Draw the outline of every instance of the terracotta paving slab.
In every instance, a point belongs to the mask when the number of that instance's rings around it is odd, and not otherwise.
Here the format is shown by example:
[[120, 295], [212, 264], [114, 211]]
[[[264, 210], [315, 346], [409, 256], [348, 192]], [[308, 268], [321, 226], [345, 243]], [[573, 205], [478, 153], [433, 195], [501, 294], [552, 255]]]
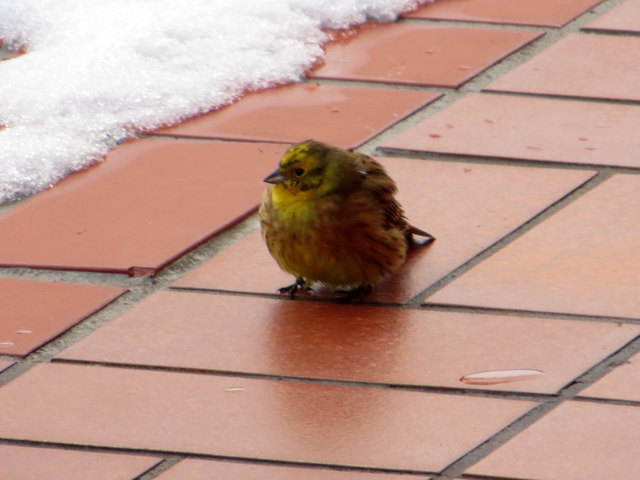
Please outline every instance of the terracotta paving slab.
[[572, 20], [592, 7], [598, 4], [603, 0], [573, 0], [569, 1], [541, 0], [436, 0], [435, 3], [425, 5], [414, 12], [402, 16], [406, 18], [418, 18], [448, 20], [470, 21], [560, 27]]
[[322, 85], [315, 83], [289, 85], [256, 93], [249, 94], [233, 105], [187, 121], [175, 126], [158, 130], [156, 134], [195, 137], [272, 141], [293, 143], [312, 138], [346, 148], [355, 148], [398, 121], [413, 113], [438, 97], [439, 93], [377, 88], [330, 85]]
[[617, 31], [636, 32], [640, 32], [640, 0], [627, 0], [600, 16], [585, 26], [585, 28], [591, 29]]
[[0, 354], [24, 356], [65, 331], [85, 318], [103, 307], [125, 292], [124, 289], [113, 287], [37, 281], [0, 278]]
[[[368, 298], [373, 300], [400, 302], [407, 300], [461, 264], [505, 235], [592, 176], [590, 171], [567, 171], [488, 165], [466, 164], [395, 158], [381, 159], [400, 188], [399, 198], [411, 223], [437, 236], [437, 241], [427, 248], [415, 250], [400, 272], [380, 285]], [[176, 283], [177, 286], [267, 293], [274, 293], [278, 288], [291, 283], [291, 277], [280, 270], [269, 254], [257, 231], [223, 251]]]
[[611, 178], [551, 217], [429, 298], [427, 302], [581, 314], [640, 318], [640, 239], [637, 220], [640, 209], [640, 177], [619, 174]]
[[427, 26], [418, 24], [399, 24], [395, 23], [364, 29], [347, 42], [336, 42], [327, 46], [322, 65], [310, 73], [309, 77], [351, 80], [358, 80], [417, 85], [457, 87], [493, 64], [540, 36], [540, 32], [520, 30], [516, 31], [484, 28]]
[[580, 396], [614, 399], [640, 401], [640, 354], [637, 354], [626, 363], [616, 367], [615, 369], [586, 389], [580, 392]]
[[127, 143], [112, 150], [104, 162], [83, 172], [71, 175], [55, 187], [28, 199], [0, 216], [0, 265], [115, 272], [126, 272], [133, 275], [154, 273], [172, 260], [248, 215], [257, 207], [263, 189], [262, 174], [276, 165], [285, 149], [284, 145], [165, 140], [149, 139]]
[[640, 435], [638, 428], [640, 421], [640, 408], [577, 402], [568, 402], [554, 410], [475, 465], [469, 469], [469, 473], [500, 477], [546, 480], [591, 480], [636, 478], [640, 469]]
[[243, 480], [315, 480], [417, 480], [416, 476], [410, 475], [388, 474], [366, 472], [340, 471], [317, 468], [312, 468], [241, 463], [215, 461], [192, 459], [186, 459], [157, 477], [158, 480], [224, 480], [228, 479]]
[[640, 161], [636, 153], [640, 148], [640, 138], [635, 134], [640, 117], [640, 106], [635, 106], [491, 94], [470, 94], [450, 106], [385, 142], [383, 147], [414, 151], [421, 151], [533, 160], [634, 167], [640, 167]]
[[554, 393], [605, 356], [615, 351], [640, 333], [640, 326], [486, 315], [479, 315], [325, 303], [278, 300], [174, 291], [155, 293], [87, 338], [65, 350], [57, 357], [76, 360], [306, 377], [459, 388], [467, 386], [459, 382], [462, 376], [476, 372], [527, 368], [541, 370], [546, 373], [526, 381], [478, 386], [487, 389]]
[[35, 367], [2, 388], [0, 398], [3, 420], [0, 424], [0, 437], [51, 441], [67, 443], [212, 454], [225, 456], [432, 471], [440, 469], [533, 407], [531, 402], [316, 384], [86, 366], [43, 364]]
[[98, 452], [65, 450], [61, 449], [28, 447], [9, 445], [0, 445], [0, 478], [11, 480], [133, 480], [160, 461], [160, 458], [140, 455], [126, 455]]
[[584, 34], [572, 34], [564, 38], [530, 60], [488, 85], [487, 90], [588, 97], [624, 100], [640, 101], [640, 92], [638, 88], [638, 80], [640, 76], [640, 37], [630, 37]]

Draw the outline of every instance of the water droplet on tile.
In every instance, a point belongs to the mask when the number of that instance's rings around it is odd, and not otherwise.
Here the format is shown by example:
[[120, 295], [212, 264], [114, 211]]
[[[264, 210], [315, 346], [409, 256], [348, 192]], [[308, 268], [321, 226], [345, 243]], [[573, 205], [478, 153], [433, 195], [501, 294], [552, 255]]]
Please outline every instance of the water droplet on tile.
[[460, 70], [469, 70], [470, 68], [470, 67], [465, 65], [461, 65], [457, 68]]
[[542, 150], [542, 147], [536, 146], [527, 146], [526, 148], [530, 150]]
[[455, 126], [451, 124], [446, 124], [445, 127], [451, 129], [455, 128]]
[[340, 109], [336, 107], [331, 107], [330, 111], [333, 113], [336, 113], [340, 112]]
[[435, 133], [432, 133], [428, 134], [429, 137], [434, 138], [440, 138], [441, 136], [441, 134]]
[[227, 388], [223, 391], [230, 393], [235, 393], [243, 391], [247, 390], [246, 389], [245, 387], [230, 387], [228, 388]]
[[17, 335], [18, 334], [29, 334], [34, 333], [30, 330], [26, 329], [16, 330]]
[[589, 139], [586, 137], [578, 137], [578, 140], [581, 141], [586, 141]]
[[434, 50], [433, 49], [429, 49], [424, 52], [427, 54], [433, 54], [434, 52]]
[[472, 170], [472, 168], [468, 167], [466, 167], [462, 170], [466, 173], [471, 172]]
[[592, 151], [596, 150], [596, 147], [585, 147], [586, 150]]
[[10, 341], [0, 341], [0, 348], [3, 347], [9, 347], [14, 345], [14, 342]]
[[515, 369], [513, 370], [503, 370], [479, 372], [463, 376], [460, 378], [460, 382], [475, 385], [491, 385], [525, 380], [534, 378], [546, 374], [543, 371], [534, 369]]
[[484, 123], [492, 124], [496, 123], [495, 120], [491, 119], [486, 119], [485, 118]]

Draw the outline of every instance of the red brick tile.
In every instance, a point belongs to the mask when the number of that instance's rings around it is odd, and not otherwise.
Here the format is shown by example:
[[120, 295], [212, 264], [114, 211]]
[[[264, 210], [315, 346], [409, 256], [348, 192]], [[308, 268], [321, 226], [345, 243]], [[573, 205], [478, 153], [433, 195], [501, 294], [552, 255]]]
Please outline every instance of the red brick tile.
[[566, 37], [525, 63], [487, 86], [489, 90], [571, 96], [576, 96], [624, 100], [640, 100], [640, 92], [638, 88], [638, 78], [640, 78], [640, 38], [616, 36], [574, 34]]
[[511, 0], [444, 0], [429, 4], [411, 13], [403, 15], [404, 17], [449, 20], [530, 25], [561, 27], [603, 0], [575, 0], [567, 1], [545, 0], [519, 0], [515, 2]]
[[26, 355], [71, 327], [120, 296], [125, 290], [120, 288], [66, 283], [33, 281], [16, 279], [0, 279], [0, 355]]
[[553, 393], [640, 333], [640, 326], [485, 315], [479, 315], [312, 302], [303, 302], [185, 292], [160, 292], [149, 297], [87, 338], [61, 353], [58, 357], [78, 360], [306, 377], [459, 388], [461, 377], [474, 372], [525, 368], [542, 370], [546, 374], [524, 381], [478, 387], [486, 389]]
[[137, 455], [123, 455], [100, 452], [78, 451], [48, 448], [40, 448], [9, 445], [0, 445], [0, 478], [16, 480], [133, 480], [160, 461], [161, 458]]
[[293, 143], [312, 138], [347, 148], [354, 148], [368, 140], [386, 128], [419, 109], [439, 96], [438, 92], [427, 92], [305, 83], [289, 85], [247, 95], [235, 104], [171, 127], [158, 130], [156, 134], [194, 137], [257, 140]]
[[569, 402], [554, 410], [475, 465], [469, 469], [469, 473], [492, 476], [547, 480], [591, 480], [636, 478], [640, 469], [640, 446], [638, 428], [640, 421], [640, 409], [635, 407]]
[[637, 213], [640, 209], [640, 178], [636, 176], [619, 175], [611, 178], [551, 217], [429, 298], [428, 302], [567, 313], [640, 318], [640, 238], [638, 234]]
[[387, 141], [383, 146], [397, 149], [519, 159], [635, 167], [640, 167], [640, 161], [635, 153], [640, 149], [640, 140], [636, 134], [640, 107], [634, 106], [490, 94], [471, 94]]
[[580, 396], [625, 400], [640, 401], [640, 354], [635, 354], [628, 362], [616, 367], [615, 369], [586, 389], [580, 392]]
[[280, 466], [265, 464], [256, 464], [190, 459], [186, 459], [159, 476], [157, 480], [243, 480], [373, 480], [419, 480], [416, 476], [387, 474], [367, 472], [341, 471], [318, 468], [313, 468], [286, 466]]
[[16, 206], [0, 217], [0, 265], [98, 271], [138, 273], [153, 273], [180, 255], [251, 213], [258, 204], [263, 186], [261, 178], [279, 159], [285, 149], [283, 145], [222, 143], [152, 139], [131, 142], [111, 150], [104, 162], [83, 172], [70, 176], [52, 189], [41, 193]]
[[640, 32], [640, 0], [627, 0], [597, 18], [584, 27], [590, 29], [615, 31], [636, 32]]
[[433, 394], [417, 392], [304, 383], [86, 366], [45, 364], [37, 366], [0, 389], [0, 404], [3, 414], [0, 437], [132, 448], [318, 463], [367, 466], [394, 469], [439, 470], [533, 407], [534, 403], [497, 399]]
[[[398, 302], [405, 301], [422, 290], [471, 257], [481, 251], [586, 180], [593, 173], [582, 171], [565, 171], [488, 165], [464, 164], [395, 158], [381, 159], [400, 188], [399, 198], [411, 222], [437, 236], [437, 241], [427, 248], [414, 251], [401, 271], [378, 287], [368, 299]], [[274, 293], [278, 287], [291, 283], [292, 278], [282, 272], [269, 254], [258, 233], [254, 233], [222, 252], [175, 284], [179, 286], [268, 293]]]
[[520, 30], [516, 31], [484, 28], [426, 26], [418, 24], [388, 24], [365, 29], [347, 43], [338, 41], [327, 46], [322, 65], [310, 73], [310, 77], [323, 78], [374, 81], [405, 84], [457, 87], [483, 70], [540, 36], [540, 32]]

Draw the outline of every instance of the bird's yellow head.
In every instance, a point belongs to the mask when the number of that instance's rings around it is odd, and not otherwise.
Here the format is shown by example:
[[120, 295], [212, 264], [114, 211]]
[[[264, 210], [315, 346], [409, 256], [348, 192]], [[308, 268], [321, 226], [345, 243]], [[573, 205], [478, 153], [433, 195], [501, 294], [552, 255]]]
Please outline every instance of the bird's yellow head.
[[316, 195], [324, 192], [334, 187], [332, 180], [335, 176], [336, 165], [331, 160], [331, 153], [336, 148], [313, 140], [307, 140], [289, 148], [283, 157], [277, 169], [265, 178], [265, 182], [276, 185], [279, 190], [285, 189], [290, 195]]

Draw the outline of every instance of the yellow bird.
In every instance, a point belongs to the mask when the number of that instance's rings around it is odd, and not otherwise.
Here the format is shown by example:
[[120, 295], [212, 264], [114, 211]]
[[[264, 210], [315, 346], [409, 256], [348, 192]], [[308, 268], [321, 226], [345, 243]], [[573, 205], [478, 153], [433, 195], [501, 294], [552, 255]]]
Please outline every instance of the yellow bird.
[[435, 240], [433, 236], [409, 224], [400, 205], [394, 196], [397, 190], [396, 184], [388, 175], [382, 165], [367, 155], [349, 151], [313, 140], [308, 140], [290, 147], [283, 157], [277, 169], [263, 180], [269, 184], [264, 194], [259, 211], [262, 235], [272, 256], [283, 270], [295, 276], [296, 282], [278, 290], [282, 293], [288, 293], [292, 299], [300, 288], [309, 291], [314, 283], [323, 284], [350, 297], [362, 297], [375, 285], [399, 269], [405, 261], [408, 249], [417, 242], [413, 238], [414, 233], [427, 238], [420, 244], [427, 244]]

